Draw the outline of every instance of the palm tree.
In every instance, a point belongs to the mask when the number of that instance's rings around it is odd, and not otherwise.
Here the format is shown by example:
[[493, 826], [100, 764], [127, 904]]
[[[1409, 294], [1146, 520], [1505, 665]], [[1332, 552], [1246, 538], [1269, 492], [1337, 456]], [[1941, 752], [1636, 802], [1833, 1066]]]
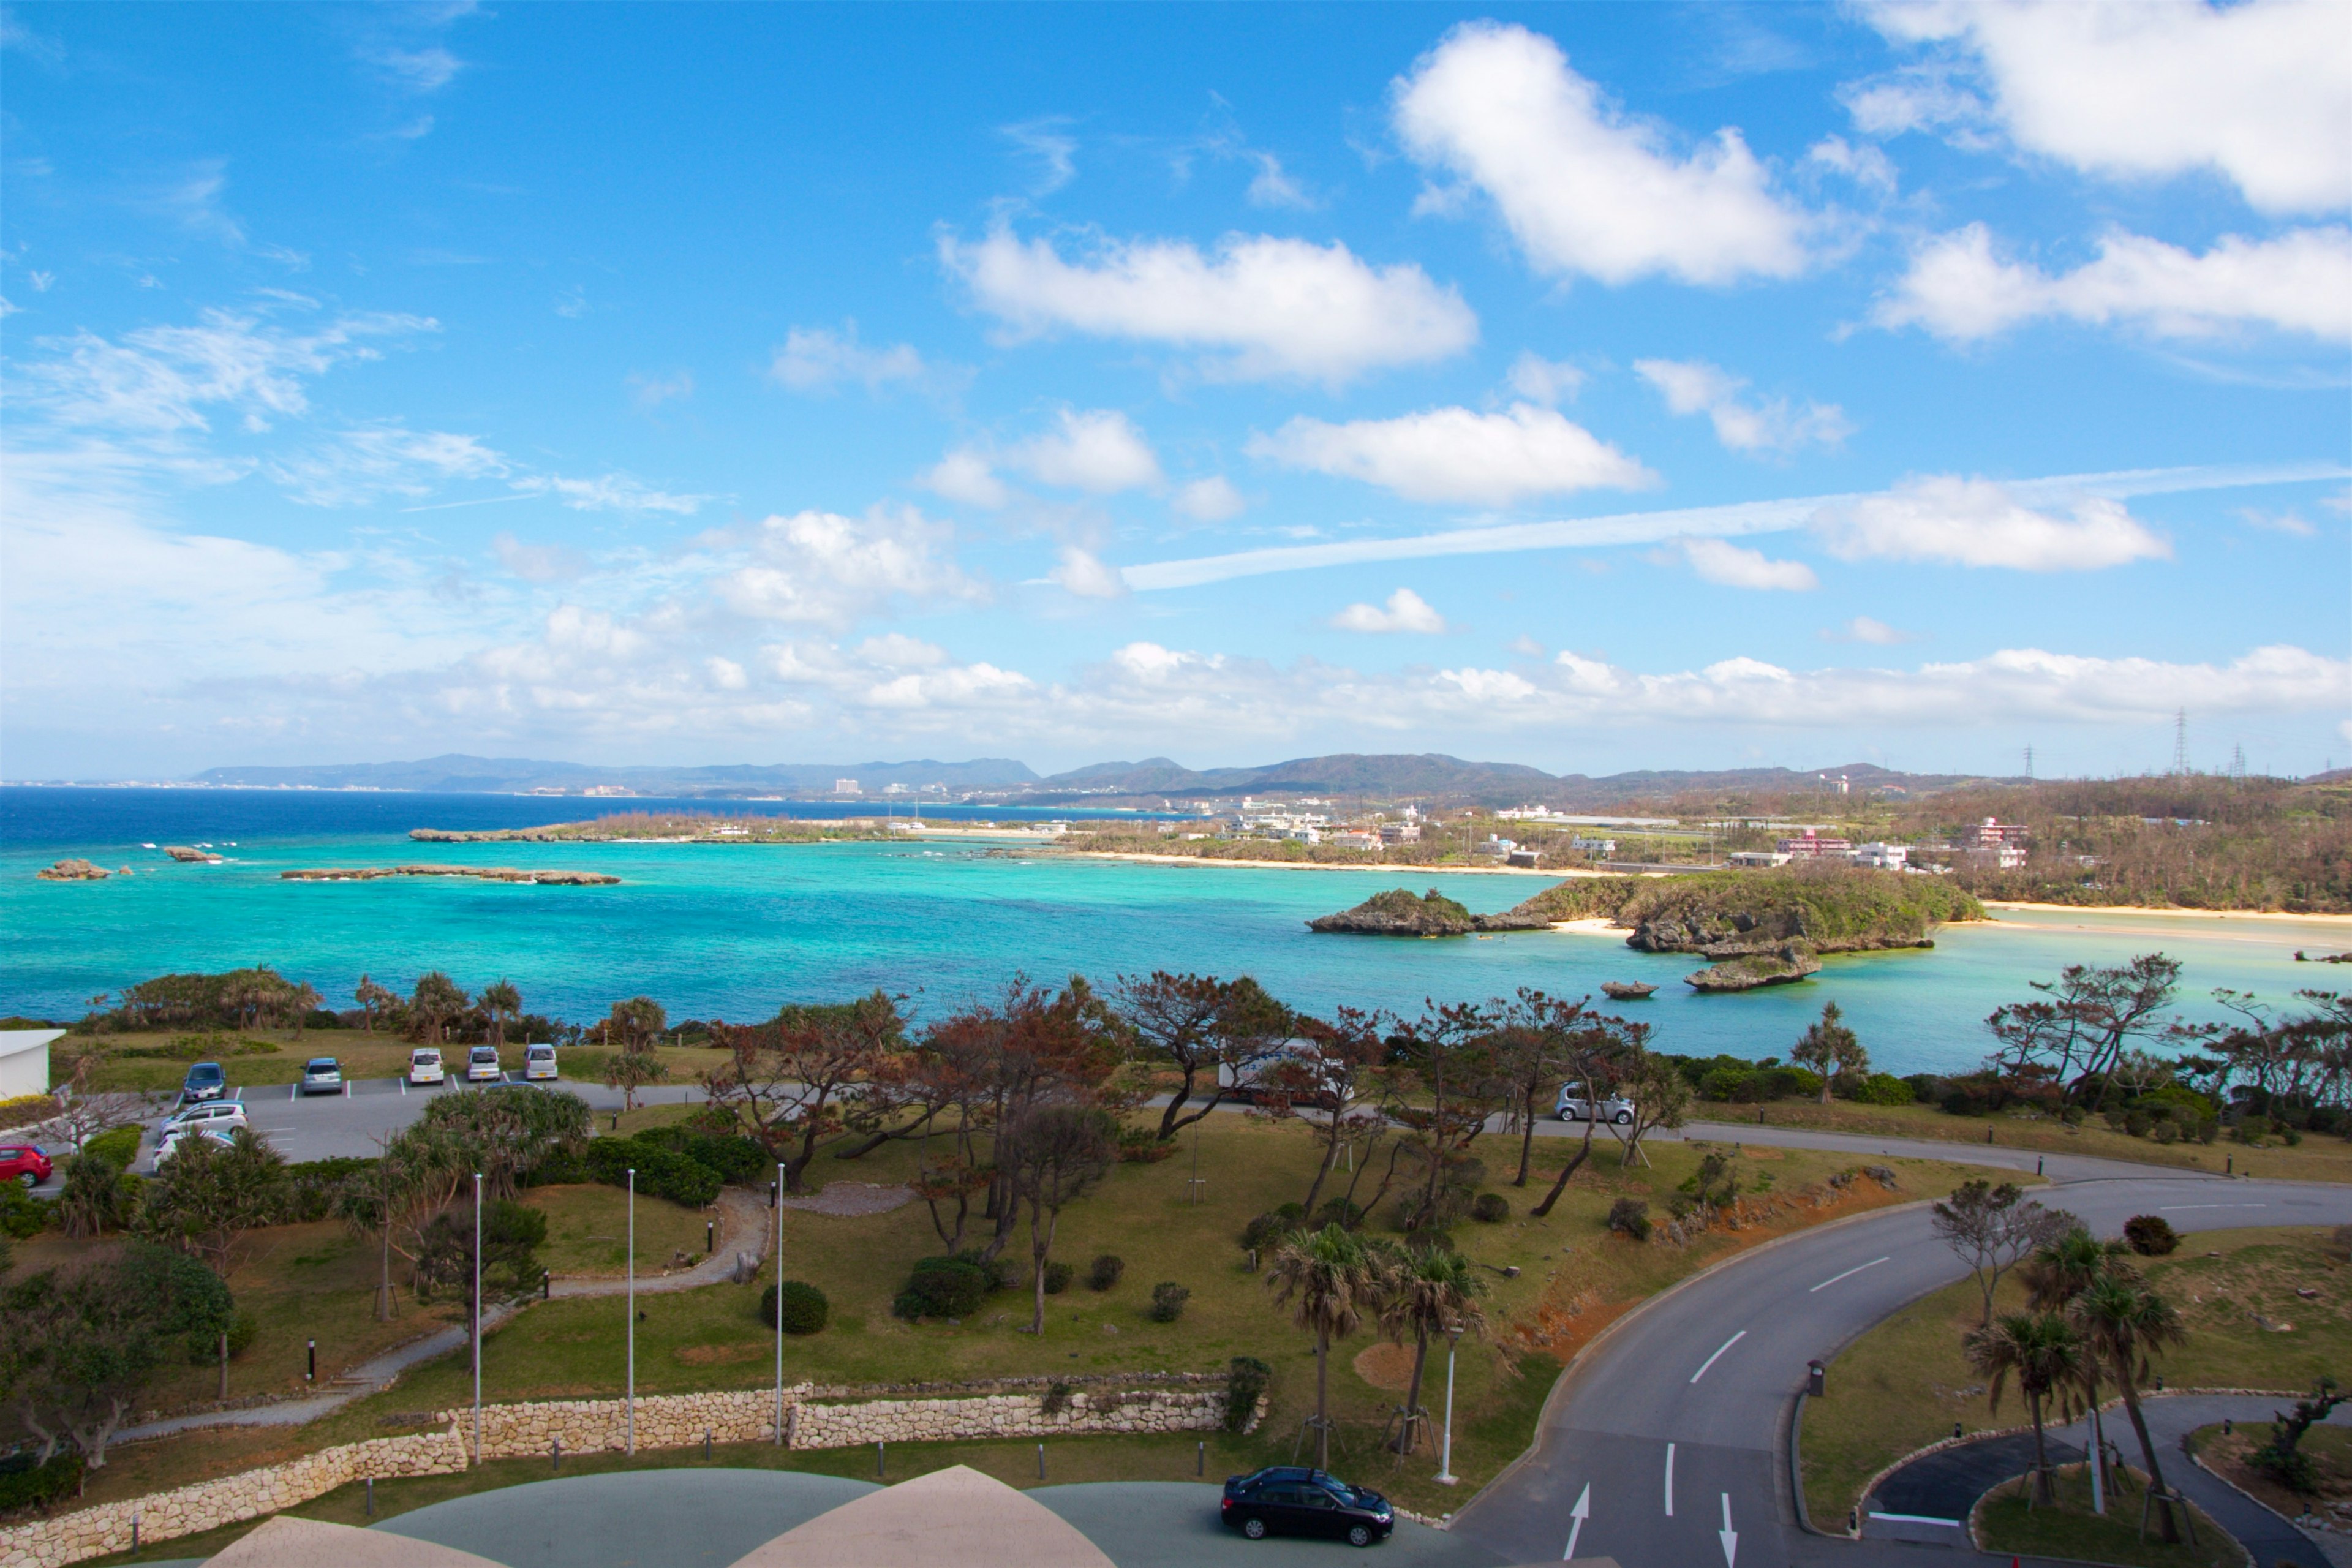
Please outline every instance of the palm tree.
[[1318, 1232], [1297, 1231], [1285, 1237], [1272, 1258], [1266, 1281], [1279, 1303], [1291, 1304], [1294, 1324], [1315, 1334], [1318, 1373], [1316, 1415], [1309, 1423], [1317, 1432], [1318, 1469], [1328, 1468], [1330, 1423], [1328, 1415], [1328, 1361], [1330, 1343], [1354, 1333], [1368, 1309], [1377, 1310], [1380, 1274], [1363, 1241], [1334, 1224]]
[[1390, 1257], [1381, 1313], [1382, 1329], [1401, 1344], [1409, 1334], [1416, 1349], [1404, 1409], [1404, 1425], [1395, 1443], [1398, 1453], [1411, 1453], [1428, 1417], [1419, 1403], [1431, 1336], [1468, 1332], [1484, 1339], [1489, 1324], [1478, 1297], [1485, 1288], [1467, 1259], [1444, 1247], [1433, 1247]]
[[[2055, 1241], [2038, 1248], [2018, 1269], [2027, 1288], [2030, 1307], [2036, 1312], [2062, 1312], [2126, 1253], [2120, 1242], [2102, 1242], [2079, 1224]], [[2101, 1412], [2103, 1373], [2101, 1357], [2085, 1350], [2073, 1376], [2093, 1425], [2089, 1463], [2095, 1470], [2095, 1497], [2103, 1508], [2109, 1477]]]
[[2186, 1339], [2186, 1328], [2176, 1310], [2132, 1273], [2117, 1268], [2104, 1273], [2072, 1300], [2068, 1313], [2095, 1355], [2107, 1362], [2116, 1377], [2140, 1446], [2158, 1507], [2162, 1538], [2168, 1545], [2180, 1542], [2179, 1529], [2166, 1491], [2158, 1457], [2141, 1410], [2137, 1384], [2148, 1374], [2150, 1356]]
[[464, 991], [444, 973], [433, 970], [419, 977], [410, 1001], [411, 1011], [423, 1024], [425, 1043], [437, 1045], [443, 1042], [447, 1025], [464, 1014], [469, 1003]]
[[2013, 1373], [2028, 1404], [2034, 1435], [2036, 1502], [2047, 1506], [2054, 1500], [2044, 1441], [2044, 1401], [2057, 1394], [2063, 1417], [2068, 1392], [2079, 1382], [2089, 1352], [2065, 1317], [2054, 1312], [2006, 1314], [1992, 1324], [1970, 1331], [1964, 1342], [1965, 1353], [1973, 1368], [1990, 1376], [1990, 1407], [1997, 1413], [2008, 1378]]
[[502, 978], [496, 983], [486, 987], [477, 999], [478, 1005], [488, 1016], [491, 1045], [500, 1047], [504, 1044], [504, 1029], [508, 1022], [521, 1015], [522, 999], [517, 987]]

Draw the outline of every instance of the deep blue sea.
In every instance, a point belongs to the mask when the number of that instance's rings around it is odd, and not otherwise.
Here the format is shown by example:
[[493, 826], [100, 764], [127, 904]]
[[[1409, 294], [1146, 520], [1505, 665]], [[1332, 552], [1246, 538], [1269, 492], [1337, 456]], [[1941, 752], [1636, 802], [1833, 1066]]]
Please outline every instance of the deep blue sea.
[[[1657, 998], [1637, 1005], [1666, 1050], [1757, 1057], [1782, 1052], [1828, 998], [1837, 1000], [1882, 1067], [1898, 1072], [1964, 1068], [1985, 1054], [1984, 1016], [2070, 963], [2110, 963], [2159, 949], [2184, 960], [2183, 1011], [2210, 1017], [2210, 990], [2225, 985], [2285, 1003], [2298, 985], [2326, 985], [2341, 972], [2293, 962], [2293, 952], [2352, 949], [2352, 923], [2032, 912], [1945, 930], [1933, 952], [1833, 957], [1812, 982], [1740, 995], [1701, 997], [1679, 984], [1693, 959], [1633, 952], [1613, 933], [1534, 932], [1433, 942], [1315, 935], [1304, 923], [1390, 886], [1437, 887], [1477, 911], [1501, 910], [1548, 884], [1529, 876], [1156, 865], [995, 853], [982, 846], [906, 843], [801, 846], [414, 844], [410, 827], [499, 827], [574, 819], [609, 810], [675, 807], [837, 816], [839, 803], [729, 803], [296, 791], [8, 787], [0, 791], [0, 1014], [74, 1018], [97, 996], [163, 973], [266, 963], [311, 983], [341, 1007], [362, 972], [403, 990], [425, 968], [444, 968], [469, 989], [504, 976], [522, 989], [529, 1010], [583, 1021], [636, 993], [656, 996], [674, 1016], [753, 1020], [784, 1002], [837, 998], [881, 986], [929, 1016], [999, 990], [1017, 973], [1051, 984], [1080, 972], [1102, 984], [1155, 969], [1252, 975], [1295, 1005], [1322, 1010], [1341, 1004], [1402, 1011], [1529, 987], [1578, 996], [1612, 979], [1657, 982]], [[281, 882], [282, 868], [390, 865], [409, 860], [609, 871], [618, 887], [534, 887], [433, 879], [329, 884]], [[92, 883], [41, 883], [37, 869], [68, 855], [134, 873]], [[212, 844], [224, 864], [177, 865], [146, 844]]]

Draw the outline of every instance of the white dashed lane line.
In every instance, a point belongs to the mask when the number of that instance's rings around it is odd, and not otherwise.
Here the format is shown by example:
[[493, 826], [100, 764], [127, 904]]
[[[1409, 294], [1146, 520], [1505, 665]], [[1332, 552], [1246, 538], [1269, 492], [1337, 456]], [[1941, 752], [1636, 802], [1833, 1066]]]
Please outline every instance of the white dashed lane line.
[[1746, 1336], [1748, 1331], [1743, 1330], [1737, 1332], [1712, 1354], [1706, 1360], [1689, 1380], [1692, 1384], [1696, 1384], [1715, 1363], [1735, 1344]]
[[1882, 1257], [1832, 1277], [1810, 1289], [1809, 1293], [1817, 1292], [1853, 1276], [1890, 1260], [1888, 1257]]

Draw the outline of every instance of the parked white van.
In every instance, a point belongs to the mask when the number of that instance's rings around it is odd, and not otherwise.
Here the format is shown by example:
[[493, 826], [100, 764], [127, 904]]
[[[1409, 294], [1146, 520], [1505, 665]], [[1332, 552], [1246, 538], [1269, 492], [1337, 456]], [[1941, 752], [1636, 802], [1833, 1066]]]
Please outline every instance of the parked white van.
[[438, 1085], [446, 1082], [446, 1071], [439, 1048], [425, 1047], [412, 1050], [407, 1069], [407, 1081], [412, 1085]]
[[527, 1046], [524, 1075], [527, 1081], [544, 1081], [558, 1079], [559, 1074], [556, 1049], [552, 1044], [534, 1043]]

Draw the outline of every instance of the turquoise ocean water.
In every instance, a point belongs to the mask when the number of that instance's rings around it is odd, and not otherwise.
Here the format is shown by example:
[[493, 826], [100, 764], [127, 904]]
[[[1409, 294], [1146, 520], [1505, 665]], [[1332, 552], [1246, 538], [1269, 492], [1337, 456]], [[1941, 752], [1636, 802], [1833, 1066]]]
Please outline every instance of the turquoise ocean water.
[[[1945, 930], [1934, 952], [1833, 957], [1812, 982], [1736, 996], [1699, 997], [1679, 983], [1695, 961], [1633, 952], [1619, 935], [1547, 931], [1438, 942], [1316, 936], [1303, 923], [1389, 886], [1437, 887], [1479, 912], [1503, 910], [1547, 883], [1523, 876], [1175, 867], [992, 853], [977, 846], [905, 843], [800, 846], [413, 844], [409, 826], [483, 827], [577, 818], [593, 809], [579, 799], [303, 792], [11, 788], [0, 791], [0, 1013], [78, 1017], [91, 997], [163, 973], [267, 963], [314, 984], [339, 1007], [362, 971], [404, 990], [424, 968], [443, 967], [470, 989], [504, 975], [522, 988], [530, 1010], [585, 1021], [621, 997], [648, 993], [677, 1016], [751, 1020], [786, 1001], [833, 998], [877, 987], [908, 994], [920, 1015], [996, 992], [1017, 972], [1050, 983], [1081, 972], [1101, 984], [1157, 968], [1255, 976], [1294, 1005], [1402, 1009], [1534, 988], [1577, 996], [1612, 979], [1657, 982], [1657, 998], [1626, 1010], [1655, 1024], [1662, 1048], [1756, 1057], [1781, 1052], [1828, 998], [1837, 1000], [1883, 1067], [1899, 1072], [1965, 1068], [1984, 1053], [1983, 1017], [2068, 963], [2105, 963], [2158, 949], [2184, 960], [2183, 1011], [2210, 1017], [2210, 989], [2227, 985], [2285, 1003], [2298, 985], [2327, 985], [2344, 972], [2293, 962], [2292, 952], [2352, 949], [2352, 925], [2031, 913]], [[280, 882], [280, 869], [433, 861], [601, 870], [625, 879], [617, 888], [530, 887], [427, 879], [322, 885]], [[135, 873], [95, 883], [40, 883], [34, 871], [66, 855]], [[205, 841], [227, 858], [217, 866], [176, 865], [141, 845]], [[742, 805], [809, 816], [836, 806]]]

